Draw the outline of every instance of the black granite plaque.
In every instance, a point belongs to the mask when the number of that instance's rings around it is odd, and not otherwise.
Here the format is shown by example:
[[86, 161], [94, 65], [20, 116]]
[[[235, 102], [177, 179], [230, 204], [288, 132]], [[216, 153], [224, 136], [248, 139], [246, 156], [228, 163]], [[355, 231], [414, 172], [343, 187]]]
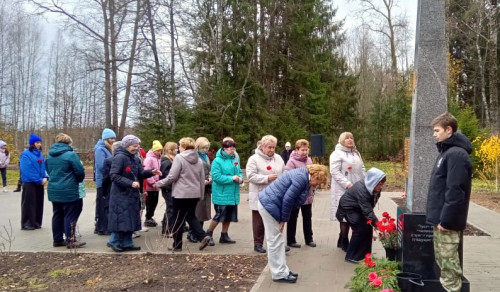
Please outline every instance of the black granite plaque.
[[[435, 261], [433, 242], [433, 226], [426, 224], [426, 214], [409, 212], [405, 207], [398, 206], [397, 211], [397, 225], [399, 237], [400, 249], [398, 256], [398, 260], [402, 262], [402, 272], [408, 272], [422, 275], [424, 286], [420, 291], [440, 291], [441, 285], [439, 281], [440, 271]], [[467, 279], [462, 277], [462, 292], [470, 292], [470, 285]], [[459, 247], [459, 252], [461, 263], [463, 263], [462, 259], [463, 251], [463, 239]]]
[[416, 273], [422, 275], [423, 279], [436, 279], [436, 275], [433, 241], [433, 227], [425, 223], [426, 219], [425, 214], [413, 213], [409, 212], [404, 208], [398, 207], [397, 216], [399, 237], [401, 249], [401, 253], [399, 257], [403, 264], [403, 271], [406, 272]]

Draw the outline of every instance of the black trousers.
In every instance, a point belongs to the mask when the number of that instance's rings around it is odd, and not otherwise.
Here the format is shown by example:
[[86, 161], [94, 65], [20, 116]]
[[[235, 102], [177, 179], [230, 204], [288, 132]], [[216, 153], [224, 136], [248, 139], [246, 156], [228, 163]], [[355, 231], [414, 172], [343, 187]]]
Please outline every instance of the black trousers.
[[198, 198], [188, 199], [179, 199], [173, 198], [174, 219], [173, 240], [174, 240], [173, 247], [176, 248], [182, 248], [182, 240], [183, 228], [186, 221], [191, 228], [191, 232], [195, 239], [201, 240], [208, 234], [203, 230], [199, 221], [195, 215], [196, 206], [199, 200]]
[[355, 224], [349, 224], [352, 230], [352, 234], [346, 254], [346, 259], [358, 261], [364, 259], [367, 253], [371, 253], [372, 249], [373, 230], [372, 226], [366, 223], [366, 221]]
[[21, 227], [24, 228], [26, 227], [41, 228], [42, 224], [44, 203], [44, 186], [39, 184], [30, 182], [26, 182], [23, 187], [21, 201]]
[[53, 238], [54, 242], [63, 242], [63, 233], [65, 237], [66, 244], [68, 244], [75, 241], [75, 233], [77, 222], [82, 211], [83, 205], [83, 199], [79, 199], [71, 202], [52, 202], [53, 206], [52, 228]]
[[104, 188], [100, 187], [102, 188], [97, 188], [96, 205], [96, 231], [99, 233], [108, 233], [108, 222], [109, 202], [109, 198], [110, 198], [109, 194], [105, 194], [104, 192]]
[[303, 205], [300, 207], [292, 210], [289, 221], [287, 223], [287, 244], [296, 243], [296, 230], [298, 215], [300, 210], [302, 211], [303, 225], [303, 230], [305, 242], [306, 244], [312, 242], [313, 242], [312, 221], [312, 203], [307, 205]]
[[169, 233], [173, 233], [173, 229], [175, 220], [173, 206], [173, 200], [171, 191], [164, 189], [162, 189], [162, 195], [165, 200], [166, 204], [166, 209], [162, 222], [162, 234]]
[[0, 168], [0, 170], [2, 181], [2, 186], [5, 187], [7, 186], [6, 170], [6, 167], [4, 168]]
[[153, 218], [155, 211], [156, 208], [158, 204], [159, 191], [147, 191], [146, 208], [146, 214], [145, 216], [146, 220]]

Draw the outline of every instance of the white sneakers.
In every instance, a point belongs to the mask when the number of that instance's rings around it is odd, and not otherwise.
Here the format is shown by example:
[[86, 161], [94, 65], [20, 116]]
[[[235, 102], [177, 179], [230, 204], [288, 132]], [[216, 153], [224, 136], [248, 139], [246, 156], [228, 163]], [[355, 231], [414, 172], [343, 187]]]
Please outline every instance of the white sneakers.
[[3, 189], [3, 192], [6, 192], [4, 193], [8, 192], [7, 188], [5, 186]]

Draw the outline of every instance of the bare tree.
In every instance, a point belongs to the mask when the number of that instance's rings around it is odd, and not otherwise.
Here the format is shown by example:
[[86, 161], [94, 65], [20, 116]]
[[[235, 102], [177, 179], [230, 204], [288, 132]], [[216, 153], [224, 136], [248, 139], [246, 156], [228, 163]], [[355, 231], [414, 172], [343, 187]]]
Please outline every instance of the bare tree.
[[[90, 41], [98, 41], [102, 47], [102, 54], [97, 52], [91, 61], [101, 65], [104, 72], [105, 112], [105, 120], [106, 126], [115, 128], [119, 137], [123, 137], [128, 111], [128, 100], [131, 88], [130, 84], [134, 68], [134, 60], [137, 47], [137, 34], [138, 18], [142, 14], [138, 9], [142, 8], [140, 0], [117, 1], [113, 0], [97, 0], [90, 2], [80, 2], [71, 7], [74, 12], [70, 12], [68, 7], [64, 7], [54, 0], [39, 1], [35, 0], [30, 0], [42, 13], [46, 12], [55, 13], [61, 15], [69, 21], [77, 31]], [[123, 102], [124, 106], [121, 111], [121, 121], [118, 125], [118, 111], [121, 71], [121, 66], [128, 64], [125, 74], [126, 84], [124, 85], [125, 91]], [[130, 53], [126, 55], [127, 47]], [[135, 12], [131, 16], [129, 12]]]
[[407, 27], [407, 22], [406, 17], [402, 14], [394, 15], [394, 9], [397, 4], [397, 0], [357, 0], [361, 4], [364, 17], [367, 21], [365, 22], [369, 29], [384, 36], [389, 43], [392, 75], [394, 79], [396, 78], [398, 73], [397, 62], [397, 37], [398, 29]]

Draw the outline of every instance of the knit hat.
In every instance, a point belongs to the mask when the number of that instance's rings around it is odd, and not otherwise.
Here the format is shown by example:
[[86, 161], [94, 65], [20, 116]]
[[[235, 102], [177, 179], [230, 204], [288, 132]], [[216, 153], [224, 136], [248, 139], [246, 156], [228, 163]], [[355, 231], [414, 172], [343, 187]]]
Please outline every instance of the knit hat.
[[116, 138], [116, 135], [114, 131], [108, 128], [105, 128], [102, 133], [102, 140], [104, 140], [112, 138]]
[[7, 144], [5, 141], [1, 140], [0, 141], [0, 147], [6, 146]]
[[29, 145], [33, 145], [37, 142], [41, 142], [43, 140], [40, 137], [33, 133], [31, 133], [29, 139]]
[[286, 142], [285, 147], [291, 147], [291, 143], [290, 142]]
[[163, 148], [162, 144], [157, 140], [154, 140], [153, 142], [152, 149], [153, 151], [162, 150]]
[[133, 135], [126, 135], [122, 140], [122, 147], [126, 148], [130, 146], [131, 145], [136, 144], [140, 144], [141, 142], [139, 138]]

